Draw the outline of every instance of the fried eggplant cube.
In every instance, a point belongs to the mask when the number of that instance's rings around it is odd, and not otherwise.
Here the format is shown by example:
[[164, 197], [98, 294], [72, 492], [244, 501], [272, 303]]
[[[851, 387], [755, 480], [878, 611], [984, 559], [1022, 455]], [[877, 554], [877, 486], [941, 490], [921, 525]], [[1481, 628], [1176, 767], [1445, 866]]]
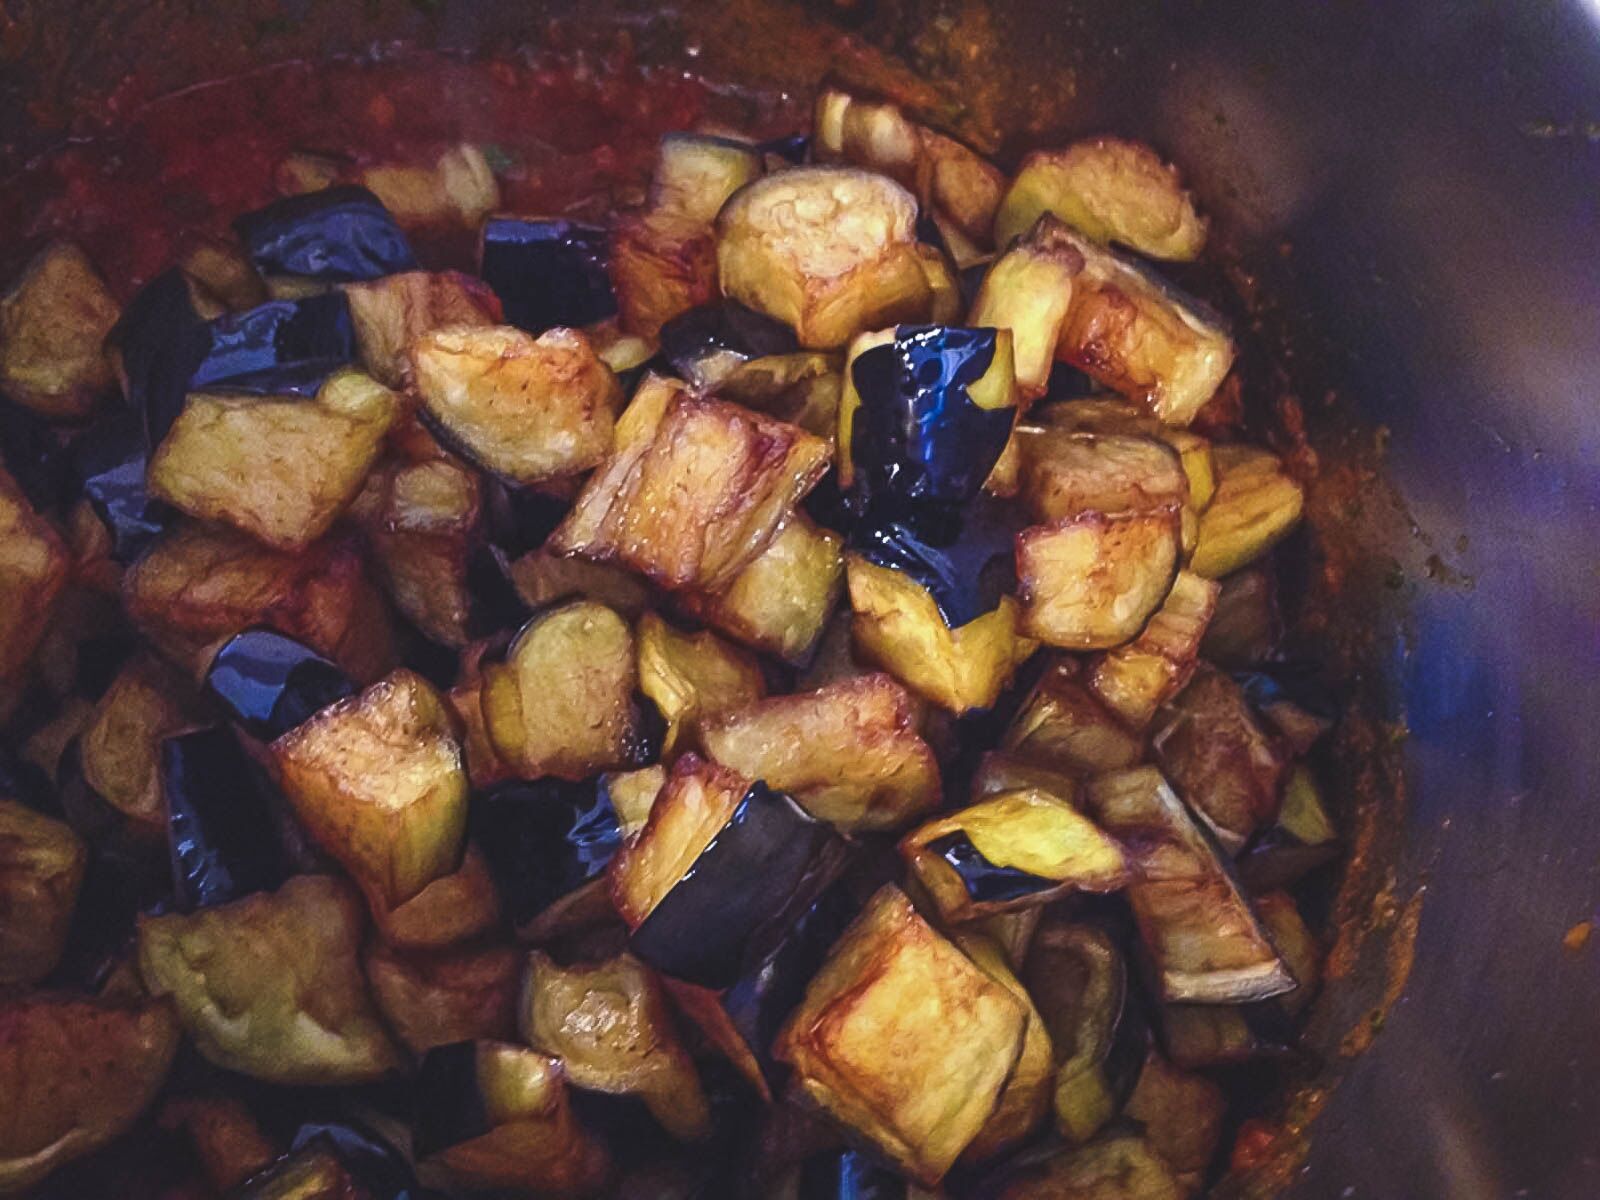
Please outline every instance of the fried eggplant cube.
[[443, 700], [422, 677], [401, 669], [351, 698], [333, 704], [271, 744], [284, 791], [298, 818], [319, 845], [340, 862], [364, 889], [392, 906], [414, 897], [430, 883], [457, 870], [462, 860], [468, 787], [453, 726]]
[[564, 1072], [560, 1061], [512, 1043], [482, 1040], [457, 1043], [432, 1049], [422, 1062], [416, 1084], [417, 1108], [414, 1147], [418, 1159], [442, 1167], [456, 1186], [472, 1190], [506, 1188], [542, 1195], [572, 1197], [593, 1194], [605, 1180], [609, 1167], [603, 1148], [584, 1131], [571, 1109]]
[[14, 799], [0, 798], [0, 986], [32, 984], [50, 974], [59, 961], [66, 941], [88, 857], [86, 846], [69, 825], [34, 811]]
[[1113, 242], [1155, 259], [1190, 260], [1197, 258], [1205, 243], [1208, 223], [1198, 215], [1191, 196], [1183, 189], [1177, 171], [1145, 144], [1107, 136], [1082, 140], [1060, 151], [1039, 151], [1027, 156], [1000, 204], [995, 221], [995, 242], [1003, 246], [1032, 228], [1043, 213], [1049, 212], [1095, 242]]
[[345, 371], [328, 379], [312, 402], [290, 397], [254, 398], [193, 394], [149, 463], [149, 482], [152, 494], [194, 517], [225, 522], [277, 549], [299, 552], [318, 539], [356, 496], [400, 408], [397, 396], [364, 374]]
[[71, 243], [55, 242], [39, 253], [0, 303], [0, 393], [49, 419], [75, 419], [88, 415], [99, 398], [116, 384], [116, 375], [102, 345], [119, 317], [120, 309], [84, 253]]
[[139, 970], [152, 995], [170, 996], [188, 1033], [206, 1059], [226, 1069], [280, 1084], [348, 1084], [376, 1080], [399, 1068], [400, 1060], [370, 1001], [358, 958], [364, 923], [360, 897], [347, 883], [327, 876], [294, 876], [273, 894], [260, 893], [189, 915], [142, 916], [138, 928]]
[[845, 575], [841, 536], [815, 524], [802, 513], [796, 513], [764, 550], [719, 594], [681, 593], [676, 597], [681, 608], [735, 639], [790, 663], [802, 663], [809, 659], [842, 592]]
[[165, 1080], [178, 1048], [181, 1031], [169, 1004], [162, 1000], [126, 1005], [63, 994], [36, 993], [0, 1005], [0, 1194], [25, 1193], [58, 1166], [107, 1144], [127, 1129], [152, 1102]]
[[54, 602], [66, 583], [70, 568], [70, 553], [52, 524], [35, 512], [14, 479], [0, 467], [0, 679], [12, 675], [26, 665], [51, 618]]
[[517, 1013], [522, 1038], [535, 1049], [559, 1059], [572, 1086], [608, 1094], [639, 1096], [659, 1123], [680, 1140], [695, 1141], [711, 1132], [709, 1105], [692, 1060], [679, 1039], [660, 983], [639, 961], [626, 953], [601, 962], [563, 967], [542, 952], [529, 955]]
[[401, 952], [440, 950], [487, 934], [499, 925], [502, 911], [501, 899], [484, 853], [469, 843], [459, 869], [434, 881], [411, 899], [391, 908], [369, 896], [368, 903], [376, 930], [383, 942]]
[[1081, 679], [1077, 662], [1062, 655], [1040, 678], [1008, 726], [1001, 743], [1005, 753], [1024, 762], [1074, 776], [1086, 776], [1133, 766], [1143, 756], [1143, 740], [1128, 730], [1103, 707]]
[[667, 723], [662, 752], [670, 755], [682, 740], [693, 738], [700, 721], [760, 700], [766, 692], [760, 664], [750, 653], [727, 643], [709, 630], [694, 634], [682, 633], [652, 613], [646, 613], [638, 624], [638, 664], [639, 690], [654, 703]]
[[[657, 421], [649, 422], [644, 412], [625, 444], [621, 429], [612, 461], [592, 476], [550, 544], [557, 552], [622, 562], [667, 588], [715, 592], [727, 586], [767, 547], [828, 466], [828, 444], [796, 427], [749, 411], [729, 402], [675, 393], [665, 404]], [[637, 396], [628, 413], [641, 404]]]
[[1305, 499], [1303, 487], [1286, 473], [1280, 460], [1268, 451], [1251, 446], [1218, 446], [1213, 450], [1218, 483], [1211, 503], [1200, 516], [1199, 537], [1190, 568], [1206, 578], [1220, 578], [1254, 562], [1290, 533], [1300, 521]]
[[1176, 508], [1142, 513], [1108, 514], [1092, 510], [1048, 524], [1030, 527], [1016, 537], [1016, 561], [1024, 633], [1045, 643], [1073, 650], [1107, 649], [1135, 638], [1169, 593], [1178, 567], [1180, 524]]
[[992, 1157], [1026, 1139], [1042, 1122], [1050, 1106], [1056, 1055], [1051, 1035], [1043, 1018], [998, 942], [980, 933], [963, 931], [955, 935], [954, 941], [966, 956], [995, 982], [1004, 987], [1023, 1008], [1025, 1016], [1024, 1034], [1018, 1060], [998, 1099], [993, 1113], [961, 1156], [965, 1162], [979, 1162]]
[[606, 231], [599, 227], [565, 219], [496, 215], [485, 222], [480, 243], [480, 275], [504, 305], [506, 322], [536, 335], [554, 326], [583, 327], [615, 317], [617, 304], [607, 270], [608, 254]]
[[783, 171], [752, 184], [734, 195], [717, 217], [717, 262], [723, 295], [791, 325], [804, 349], [837, 349], [862, 331], [929, 317], [933, 296], [916, 242], [917, 203], [913, 195], [885, 176], [845, 167], [813, 166]]
[[1129, 866], [1120, 847], [1070, 804], [1042, 790], [1026, 788], [997, 793], [918, 828], [900, 842], [900, 852], [947, 922], [959, 922], [1021, 908], [1038, 906], [1074, 891], [1107, 892], [1120, 888], [1130, 880]]
[[1164, 603], [1136, 639], [1098, 656], [1087, 666], [1086, 681], [1093, 694], [1131, 729], [1145, 729], [1159, 708], [1186, 686], [1198, 663], [1200, 644], [1215, 607], [1220, 585], [1181, 569]]
[[776, 1055], [794, 1068], [799, 1090], [812, 1102], [855, 1133], [870, 1140], [913, 1179], [933, 1187], [987, 1122], [1022, 1048], [1026, 1016], [1023, 1004], [923, 921], [900, 890], [886, 884], [842, 938], [778, 1038]]
[[192, 714], [184, 701], [185, 690], [171, 668], [152, 656], [140, 654], [122, 668], [97, 703], [79, 739], [79, 765], [85, 786], [100, 800], [128, 820], [135, 829], [151, 835], [164, 836], [164, 819], [159, 771], [159, 743], [189, 723]]
[[1177, 452], [1156, 437], [1126, 434], [1081, 432], [1046, 426], [1023, 426], [1016, 434], [1019, 463], [1019, 487], [1022, 499], [1038, 520], [1046, 522], [1074, 517], [1088, 510], [1110, 513], [1147, 512], [1188, 504], [1189, 496], [1188, 480]]
[[634, 636], [626, 621], [604, 605], [579, 601], [537, 615], [514, 639], [505, 662], [487, 667], [481, 701], [489, 738], [497, 754], [522, 778], [535, 779], [548, 775], [575, 781], [604, 770], [630, 765], [638, 718], [634, 698], [638, 675]]
[[444, 439], [482, 467], [515, 484], [529, 485], [588, 470], [601, 462], [611, 450], [614, 416], [621, 403], [621, 385], [579, 331], [557, 327], [535, 337], [512, 327], [451, 327], [426, 332], [412, 342], [409, 351], [413, 387], [421, 400], [423, 414]]
[[968, 318], [972, 326], [1008, 329], [1012, 334], [1016, 384], [1026, 400], [1034, 400], [1046, 393], [1062, 328], [1071, 308], [1083, 259], [1071, 246], [1030, 240], [1017, 244], [1001, 256], [985, 274]]
[[357, 682], [371, 682], [390, 668], [394, 658], [392, 635], [381, 596], [367, 579], [361, 554], [351, 541], [326, 539], [297, 555], [272, 550], [235, 531], [185, 523], [158, 542], [123, 575], [123, 605], [135, 625], [164, 655], [198, 675], [208, 666], [217, 643], [253, 625], [264, 625], [296, 638], [339, 665]]
[[410, 348], [421, 336], [443, 327], [462, 328], [498, 325], [502, 317], [501, 303], [485, 282], [459, 272], [414, 271], [349, 285], [346, 289], [360, 359], [366, 371], [388, 387], [399, 388], [410, 383]]
[[794, 796], [808, 812], [846, 832], [894, 829], [939, 803], [941, 784], [934, 753], [917, 731], [910, 695], [886, 674], [869, 674], [805, 693], [771, 698], [704, 724], [700, 741], [713, 760]]
[[665, 323], [717, 298], [716, 235], [711, 225], [669, 210], [648, 210], [620, 215], [610, 227], [610, 274], [622, 326], [628, 332], [649, 338], [656, 337]]
[[1294, 989], [1296, 982], [1241, 890], [1222, 854], [1154, 768], [1139, 768], [1097, 776], [1087, 787], [1087, 808], [1103, 829], [1125, 841], [1139, 877], [1126, 891], [1144, 945], [1153, 962], [1162, 999], [1174, 1003], [1238, 1004], [1265, 999]]
[[481, 1038], [509, 1039], [515, 1030], [517, 988], [525, 955], [510, 944], [448, 949], [427, 953], [405, 953], [375, 941], [364, 951], [364, 970], [375, 1005], [400, 1042], [418, 1057], [437, 1046]]

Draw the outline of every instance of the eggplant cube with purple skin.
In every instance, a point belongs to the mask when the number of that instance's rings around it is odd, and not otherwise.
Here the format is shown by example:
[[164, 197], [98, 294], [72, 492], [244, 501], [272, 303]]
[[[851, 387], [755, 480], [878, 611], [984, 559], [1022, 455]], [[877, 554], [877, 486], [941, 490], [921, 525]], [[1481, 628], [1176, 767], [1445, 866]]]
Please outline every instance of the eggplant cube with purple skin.
[[839, 1123], [873, 1143], [913, 1179], [930, 1186], [937, 1183], [986, 1123], [1021, 1051], [1026, 1015], [1018, 1000], [930, 926], [896, 887], [885, 885], [842, 938], [778, 1038], [777, 1057], [793, 1066], [800, 1092]]
[[271, 744], [285, 793], [302, 824], [322, 848], [342, 863], [362, 887], [391, 906], [408, 899], [461, 865], [469, 788], [445, 703], [421, 677], [401, 669], [353, 697], [334, 704]]

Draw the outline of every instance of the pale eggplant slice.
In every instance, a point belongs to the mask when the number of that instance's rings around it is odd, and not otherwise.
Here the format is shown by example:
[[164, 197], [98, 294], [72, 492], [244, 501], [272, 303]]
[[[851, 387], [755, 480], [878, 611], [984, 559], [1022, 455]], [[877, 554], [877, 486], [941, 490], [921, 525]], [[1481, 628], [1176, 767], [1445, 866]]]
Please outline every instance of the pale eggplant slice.
[[1296, 982], [1240, 888], [1216, 844], [1183, 806], [1157, 770], [1148, 767], [1106, 774], [1091, 780], [1086, 792], [1087, 808], [1101, 826], [1122, 842], [1141, 875], [1126, 891], [1158, 982], [1161, 998], [1169, 1002], [1239, 1004], [1266, 999], [1294, 989]]
[[1149, 1042], [1149, 1028], [1137, 998], [1127, 962], [1115, 938], [1101, 925], [1052, 917], [1042, 922], [1029, 946], [1022, 977], [1057, 1050], [1052, 1099], [1055, 1127], [1064, 1140], [1079, 1145], [1091, 1139], [1119, 1112], [1133, 1088]]
[[985, 272], [967, 318], [975, 326], [1005, 329], [1012, 333], [1016, 381], [1025, 399], [1035, 400], [1050, 390], [1057, 344], [1074, 297], [1082, 259], [1072, 248], [1028, 241], [1009, 249]]
[[897, 887], [885, 884], [837, 945], [778, 1038], [776, 1056], [793, 1067], [801, 1093], [835, 1120], [878, 1147], [910, 1177], [929, 1186], [937, 1184], [986, 1123], [1021, 1051], [1026, 1018], [1022, 1004], [923, 920]]
[[63, 955], [88, 860], [87, 847], [70, 826], [23, 805], [18, 799], [0, 796], [0, 915], [0, 987], [34, 984], [51, 973]]
[[386, 208], [371, 191], [357, 186], [345, 185], [280, 199], [261, 209], [242, 215], [234, 221], [234, 227], [257, 269], [265, 277], [288, 276], [331, 282], [369, 280], [414, 269], [417, 263], [406, 238]]
[[571, 1109], [560, 1061], [523, 1047], [496, 1041], [474, 1041], [433, 1048], [423, 1060], [416, 1084], [417, 1109], [414, 1145], [418, 1160], [438, 1163], [461, 1185], [474, 1189], [505, 1187], [568, 1196], [589, 1195], [603, 1183], [608, 1167], [603, 1149], [580, 1128]]
[[559, 1059], [573, 1087], [611, 1095], [640, 1097], [660, 1124], [680, 1140], [701, 1141], [711, 1133], [711, 1112], [696, 1069], [678, 1036], [660, 983], [637, 959], [625, 954], [600, 962], [563, 967], [539, 951], [529, 956], [518, 1007], [518, 1023], [522, 1036], [532, 1047]]
[[100, 1148], [124, 1132], [150, 1103], [165, 1081], [179, 1044], [181, 1031], [168, 1003], [160, 999], [127, 1005], [57, 993], [36, 993], [0, 1005], [0, 1110], [0, 1194], [25, 1193], [61, 1164]]
[[604, 229], [567, 219], [501, 216], [485, 221], [480, 250], [480, 275], [501, 300], [508, 323], [536, 335], [553, 326], [588, 326], [616, 315], [617, 303], [607, 272], [608, 253]]
[[918, 828], [901, 840], [900, 851], [915, 878], [927, 889], [945, 922], [959, 922], [1016, 908], [1038, 906], [1074, 891], [1113, 892], [1129, 881], [1130, 871], [1120, 848], [1071, 805], [1042, 790], [1025, 788], [999, 792]]
[[1037, 520], [1045, 522], [1068, 518], [1088, 510], [1115, 513], [1148, 511], [1183, 506], [1189, 502], [1188, 480], [1178, 454], [1160, 438], [1135, 434], [1080, 432], [1043, 424], [1019, 426], [1015, 439], [1020, 462], [1019, 491]]
[[783, 171], [756, 182], [736, 193], [717, 216], [717, 263], [723, 295], [789, 324], [805, 348], [828, 349], [843, 347], [856, 333], [894, 323], [928, 317], [933, 297], [915, 240], [916, 198], [885, 176], [843, 167], [812, 166]]
[[146, 985], [155, 996], [170, 996], [185, 1027], [203, 1056], [219, 1066], [271, 1082], [289, 1084], [342, 1084], [375, 1081], [399, 1068], [400, 1059], [369, 1000], [358, 957], [364, 921], [360, 898], [348, 884], [327, 876], [294, 876], [275, 893], [262, 893], [190, 915], [141, 916], [138, 929], [139, 969]]
[[1177, 171], [1143, 143], [1106, 136], [1080, 141], [1060, 151], [1039, 151], [1027, 156], [1001, 202], [995, 220], [995, 242], [1003, 247], [1033, 227], [1040, 215], [1047, 211], [1096, 242], [1113, 242], [1155, 259], [1191, 260], [1199, 256], [1206, 240], [1207, 222], [1197, 213], [1191, 196], [1182, 187]]
[[354, 697], [339, 701], [273, 742], [272, 749], [284, 790], [298, 818], [318, 844], [342, 863], [362, 887], [391, 906], [415, 896], [431, 882], [458, 869], [462, 858], [467, 812], [467, 780], [444, 700], [418, 675], [401, 669]]
[[38, 253], [0, 302], [0, 392], [31, 411], [51, 419], [76, 419], [87, 415], [116, 381], [102, 344], [118, 318], [118, 308], [99, 275], [79, 247], [67, 242], [54, 242]]
[[1268, 451], [1254, 446], [1218, 446], [1214, 452], [1217, 475], [1216, 495], [1200, 519], [1199, 538], [1190, 567], [1207, 578], [1219, 578], [1251, 564], [1289, 534], [1300, 521], [1305, 501], [1305, 488], [1288, 474], [1279, 458]]
[[268, 742], [295, 728], [326, 707], [355, 693], [355, 685], [337, 666], [297, 640], [267, 628], [255, 628], [233, 636], [220, 647], [207, 670], [204, 683], [208, 694], [222, 705], [229, 717], [250, 735]]

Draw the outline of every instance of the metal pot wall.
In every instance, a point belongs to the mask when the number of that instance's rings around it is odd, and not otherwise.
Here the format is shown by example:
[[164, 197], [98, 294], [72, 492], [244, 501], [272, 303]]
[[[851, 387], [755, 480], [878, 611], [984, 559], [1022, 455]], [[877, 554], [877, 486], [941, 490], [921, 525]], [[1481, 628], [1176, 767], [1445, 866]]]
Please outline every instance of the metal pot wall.
[[[1323, 1059], [1309, 1159], [1289, 1191], [1295, 1197], [1585, 1200], [1600, 1193], [1599, 948], [1571, 949], [1562, 938], [1600, 903], [1600, 737], [1600, 594], [1593, 562], [1600, 521], [1600, 270], [1600, 5], [1591, 0], [1503, 5], [1453, 0], [1345, 4], [1056, 2], [783, 4], [778, 0], [736, 0], [669, 13], [638, 3], [583, 8], [582, 20], [622, 19], [646, 53], [761, 86], [807, 87], [842, 50], [838, 28], [903, 60], [952, 99], [957, 119], [1011, 150], [1054, 134], [1107, 128], [1153, 139], [1182, 163], [1265, 296], [1270, 336], [1284, 338], [1287, 388], [1307, 399], [1314, 439], [1327, 464], [1370, 462], [1380, 441], [1382, 470], [1318, 509], [1321, 535], [1350, 573], [1349, 601], [1326, 637], [1353, 647], [1362, 682], [1403, 736], [1404, 782], [1378, 771], [1375, 832], [1341, 901], [1356, 928], [1345, 976], [1332, 982], [1312, 1025]], [[284, 58], [360, 52], [399, 41], [466, 49], [562, 36], [577, 16], [558, 5], [470, 1], [185, 3], [55, 2], [1, 8], [0, 162], [13, 167], [66, 132], [134, 66], [157, 92]]]

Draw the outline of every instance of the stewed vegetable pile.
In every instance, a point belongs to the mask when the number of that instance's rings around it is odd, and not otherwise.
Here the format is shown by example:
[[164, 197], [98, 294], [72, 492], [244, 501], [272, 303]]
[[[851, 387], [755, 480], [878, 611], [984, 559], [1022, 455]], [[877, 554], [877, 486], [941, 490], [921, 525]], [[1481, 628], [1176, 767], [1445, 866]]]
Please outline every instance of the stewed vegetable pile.
[[[83, 1194], [84, 1158], [151, 1138], [174, 1147], [186, 1197], [300, 1200], [441, 1196], [1175, 1198], [1198, 1194], [1223, 1171], [1239, 1120], [1221, 1083], [1247, 1063], [1291, 1062], [1321, 954], [1292, 893], [1338, 852], [1308, 755], [1336, 716], [1278, 665], [1271, 551], [1300, 521], [1304, 481], [1216, 408], [1237, 384], [1228, 325], [1149, 265], [1198, 258], [1208, 230], [1173, 169], [1146, 146], [1106, 137], [1029, 155], [1013, 177], [889, 104], [828, 88], [809, 137], [761, 143], [696, 132], [665, 137], [646, 202], [603, 223], [500, 210], [494, 170], [477, 146], [354, 174], [286, 164], [284, 196], [192, 249], [120, 307], [81, 250], [48, 245], [0, 304], [0, 718], [0, 1193]], [[477, 274], [425, 267], [416, 231], [441, 222], [478, 231]]]

